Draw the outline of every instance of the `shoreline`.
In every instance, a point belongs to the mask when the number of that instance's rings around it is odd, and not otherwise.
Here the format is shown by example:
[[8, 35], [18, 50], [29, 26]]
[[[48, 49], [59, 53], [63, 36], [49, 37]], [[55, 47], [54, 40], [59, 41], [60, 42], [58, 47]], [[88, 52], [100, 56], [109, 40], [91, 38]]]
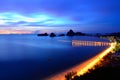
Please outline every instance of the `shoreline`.
[[65, 71], [55, 75], [47, 78], [43, 80], [65, 80], [65, 75], [68, 73], [74, 71], [72, 72], [77, 72], [77, 76], [78, 74], [79, 76], [84, 74], [88, 72], [88, 70], [94, 68], [94, 67], [97, 63], [101, 61], [101, 59], [105, 56], [115, 47], [116, 43], [111, 43], [111, 45], [106, 49], [99, 53], [95, 56], [86, 61], [71, 68], [67, 70], [65, 70]]

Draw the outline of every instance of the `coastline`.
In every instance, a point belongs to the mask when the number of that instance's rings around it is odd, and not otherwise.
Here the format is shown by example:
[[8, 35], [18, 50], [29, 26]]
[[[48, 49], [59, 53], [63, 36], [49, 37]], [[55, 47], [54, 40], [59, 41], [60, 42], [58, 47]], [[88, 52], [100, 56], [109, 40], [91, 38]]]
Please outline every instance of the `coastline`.
[[89, 71], [87, 70], [94, 68], [94, 66], [98, 63], [100, 63], [98, 62], [102, 60], [101, 59], [105, 56], [115, 47], [116, 43], [111, 43], [111, 44], [108, 48], [103, 51], [99, 53], [95, 56], [88, 60], [82, 63], [77, 65], [72, 68], [69, 69], [65, 71], [50, 77], [49, 77], [46, 79], [44, 80], [65, 80], [65, 75], [68, 73], [74, 71], [72, 72], [77, 72], [77, 75], [82, 75], [86, 73], [87, 72]]

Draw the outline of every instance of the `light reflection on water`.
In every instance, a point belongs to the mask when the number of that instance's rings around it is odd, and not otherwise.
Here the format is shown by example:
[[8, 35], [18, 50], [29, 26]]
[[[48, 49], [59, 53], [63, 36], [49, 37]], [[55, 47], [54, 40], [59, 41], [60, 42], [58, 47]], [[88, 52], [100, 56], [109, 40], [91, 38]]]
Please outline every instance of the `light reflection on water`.
[[[37, 78], [42, 78], [58, 72], [73, 66], [95, 55], [107, 47], [88, 47], [90, 46], [84, 47], [72, 47], [72, 43], [71, 41], [75, 39], [82, 40], [102, 41], [107, 41], [98, 38], [90, 37], [57, 37], [53, 38], [47, 37], [38, 37], [35, 35], [0, 35], [0, 75], [0, 80], [37, 80]], [[69, 42], [64, 42], [64, 41], [68, 41]]]

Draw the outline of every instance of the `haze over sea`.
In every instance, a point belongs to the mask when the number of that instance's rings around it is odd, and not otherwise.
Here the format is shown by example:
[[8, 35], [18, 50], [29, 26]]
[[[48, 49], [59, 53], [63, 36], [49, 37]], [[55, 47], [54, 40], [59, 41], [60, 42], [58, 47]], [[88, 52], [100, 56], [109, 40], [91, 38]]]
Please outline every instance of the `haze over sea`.
[[[94, 56], [98, 53], [102, 51], [107, 48], [107, 46], [103, 47], [99, 46], [85, 46], [73, 47], [72, 44], [72, 40], [77, 40], [96, 41], [104, 41], [106, 42], [107, 40], [102, 39], [94, 37], [81, 36], [77, 37], [66, 37], [68, 36], [62, 37], [56, 37], [52, 38], [48, 37], [39, 37], [35, 35], [0, 35], [0, 80], [39, 80], [52, 75], [58, 73], [74, 66], [75, 65], [79, 64], [88, 59]], [[62, 40], [65, 40], [69, 42], [65, 42]]]

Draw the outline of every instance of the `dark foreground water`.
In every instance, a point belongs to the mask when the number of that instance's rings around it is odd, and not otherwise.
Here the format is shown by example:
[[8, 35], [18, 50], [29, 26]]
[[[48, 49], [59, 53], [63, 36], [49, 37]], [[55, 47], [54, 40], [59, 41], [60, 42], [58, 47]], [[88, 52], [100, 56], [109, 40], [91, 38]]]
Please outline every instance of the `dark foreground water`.
[[69, 41], [76, 40], [81, 40], [100, 41], [107, 41], [105, 40], [93, 37], [57, 37], [53, 38], [47, 37], [38, 37], [35, 35], [0, 35], [0, 80], [40, 80], [51, 75], [67, 69], [90, 58], [103, 50], [107, 47], [94, 47], [96, 46], [90, 47], [72, 47], [72, 43], [70, 42], [63, 42], [63, 40], [67, 40]]

